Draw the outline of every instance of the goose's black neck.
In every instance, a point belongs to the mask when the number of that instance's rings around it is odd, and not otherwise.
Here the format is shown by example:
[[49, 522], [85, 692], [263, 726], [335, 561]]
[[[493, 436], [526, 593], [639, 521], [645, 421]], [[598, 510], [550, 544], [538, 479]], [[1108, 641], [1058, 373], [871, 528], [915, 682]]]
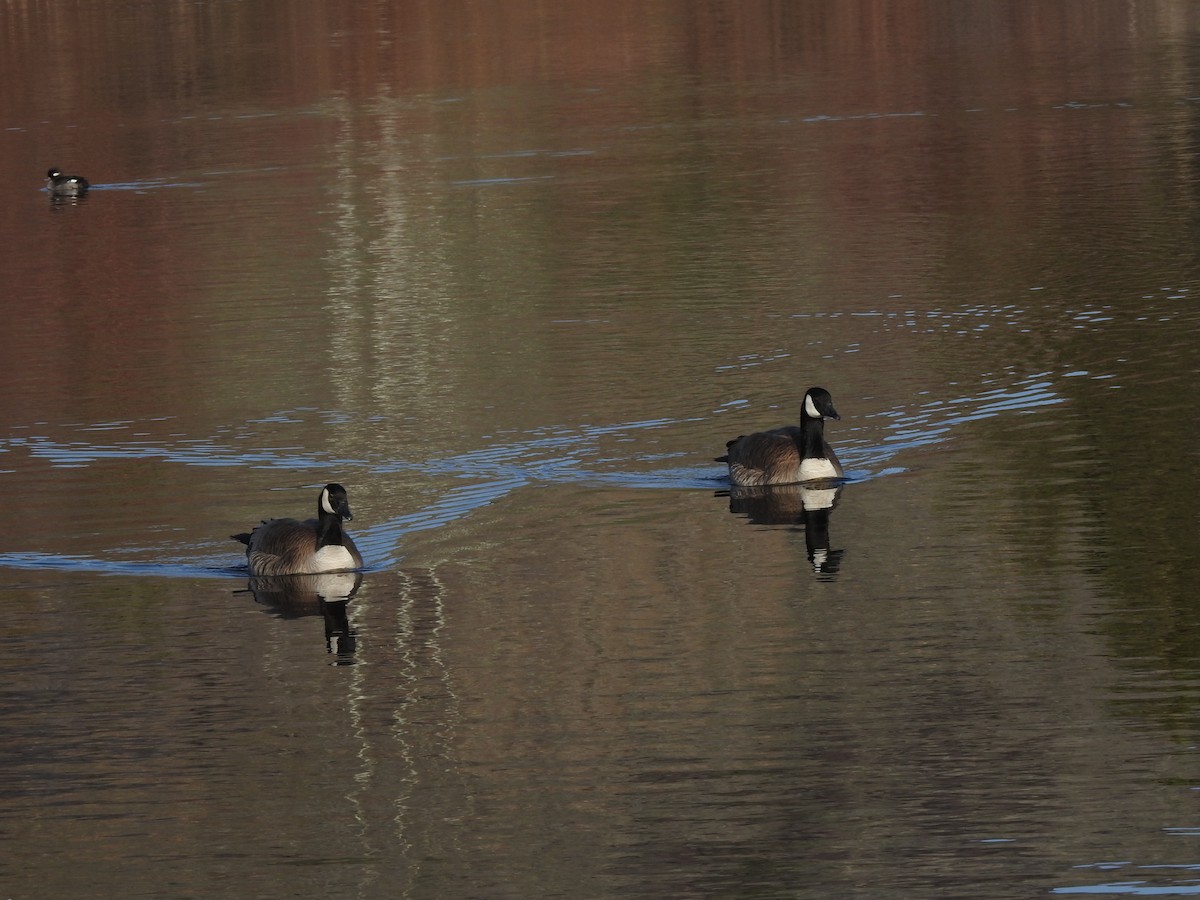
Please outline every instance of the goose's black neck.
[[823, 418], [817, 417], [811, 417], [802, 412], [801, 431], [798, 441], [800, 447], [802, 459], [815, 458], [824, 456]]
[[337, 513], [331, 513], [319, 508], [318, 515], [318, 547], [343, 544], [342, 516]]

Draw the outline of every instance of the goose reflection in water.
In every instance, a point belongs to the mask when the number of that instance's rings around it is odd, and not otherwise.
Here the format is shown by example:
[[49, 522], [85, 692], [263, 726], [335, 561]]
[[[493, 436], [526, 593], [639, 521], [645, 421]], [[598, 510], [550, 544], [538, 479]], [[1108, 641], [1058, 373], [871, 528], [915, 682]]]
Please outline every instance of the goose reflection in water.
[[356, 637], [348, 621], [348, 604], [360, 587], [363, 577], [361, 572], [338, 572], [320, 574], [265, 576], [253, 576], [248, 581], [246, 591], [252, 593], [256, 602], [284, 619], [319, 616], [324, 620], [327, 651], [336, 656], [336, 665], [352, 665], [356, 649]]
[[733, 486], [727, 491], [718, 492], [718, 496], [729, 496], [730, 513], [746, 516], [752, 523], [766, 525], [790, 525], [804, 529], [808, 556], [816, 574], [831, 575], [838, 572], [845, 550], [831, 550], [830, 540], [829, 519], [840, 498], [843, 484], [834, 480], [799, 484], [764, 486]]

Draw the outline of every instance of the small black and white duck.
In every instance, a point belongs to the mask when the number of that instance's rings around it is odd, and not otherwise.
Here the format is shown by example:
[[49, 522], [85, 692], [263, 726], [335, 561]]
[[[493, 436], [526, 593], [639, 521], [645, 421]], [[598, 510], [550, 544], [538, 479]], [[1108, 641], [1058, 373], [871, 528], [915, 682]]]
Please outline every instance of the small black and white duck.
[[232, 535], [233, 539], [245, 544], [248, 565], [251, 575], [262, 576], [313, 574], [353, 570], [363, 567], [363, 559], [351, 538], [343, 531], [342, 521], [352, 519], [346, 491], [340, 484], [330, 483], [321, 490], [318, 500], [316, 518], [300, 521], [290, 518], [276, 518], [265, 520], [250, 532]]
[[824, 418], [839, 419], [828, 390], [813, 386], [806, 392], [801, 411], [800, 426], [788, 426], [741, 436], [727, 443], [727, 454], [716, 461], [728, 463], [731, 484], [742, 486], [789, 484], [844, 478], [844, 470], [823, 434]]
[[88, 181], [81, 176], [73, 175], [64, 175], [58, 168], [50, 168], [47, 173], [47, 179], [48, 189], [51, 194], [61, 196], [79, 196], [87, 192], [90, 185]]

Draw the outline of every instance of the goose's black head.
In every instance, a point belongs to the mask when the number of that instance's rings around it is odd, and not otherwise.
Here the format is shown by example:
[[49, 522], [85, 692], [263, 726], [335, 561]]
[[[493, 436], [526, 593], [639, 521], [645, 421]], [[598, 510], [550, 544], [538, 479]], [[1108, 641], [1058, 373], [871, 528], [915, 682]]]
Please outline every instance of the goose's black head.
[[806, 393], [802, 409], [802, 418], [809, 419], [816, 419], [831, 418], [839, 421], [840, 416], [834, 408], [830, 393], [822, 387], [812, 387]]
[[325, 515], [333, 515], [345, 520], [353, 520], [345, 488], [341, 485], [336, 483], [330, 483], [323, 488], [319, 497], [318, 510], [319, 517]]

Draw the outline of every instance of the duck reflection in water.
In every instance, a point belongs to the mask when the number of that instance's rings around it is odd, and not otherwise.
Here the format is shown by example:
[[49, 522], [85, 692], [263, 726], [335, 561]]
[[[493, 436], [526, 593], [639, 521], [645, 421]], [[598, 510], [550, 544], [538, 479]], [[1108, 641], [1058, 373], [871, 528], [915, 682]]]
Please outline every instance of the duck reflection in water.
[[362, 572], [338, 572], [331, 573], [299, 575], [253, 576], [249, 579], [246, 591], [252, 593], [256, 602], [282, 618], [289, 619], [320, 615], [324, 619], [327, 651], [336, 656], [336, 665], [352, 665], [356, 649], [356, 637], [348, 621], [348, 604], [361, 586]]
[[732, 486], [730, 490], [717, 492], [717, 496], [729, 496], [730, 513], [747, 517], [752, 523], [766, 525], [791, 525], [804, 530], [808, 557], [816, 574], [830, 575], [838, 573], [845, 550], [831, 550], [829, 519], [840, 498], [843, 484], [837, 481], [818, 481], [801, 484], [763, 486]]

